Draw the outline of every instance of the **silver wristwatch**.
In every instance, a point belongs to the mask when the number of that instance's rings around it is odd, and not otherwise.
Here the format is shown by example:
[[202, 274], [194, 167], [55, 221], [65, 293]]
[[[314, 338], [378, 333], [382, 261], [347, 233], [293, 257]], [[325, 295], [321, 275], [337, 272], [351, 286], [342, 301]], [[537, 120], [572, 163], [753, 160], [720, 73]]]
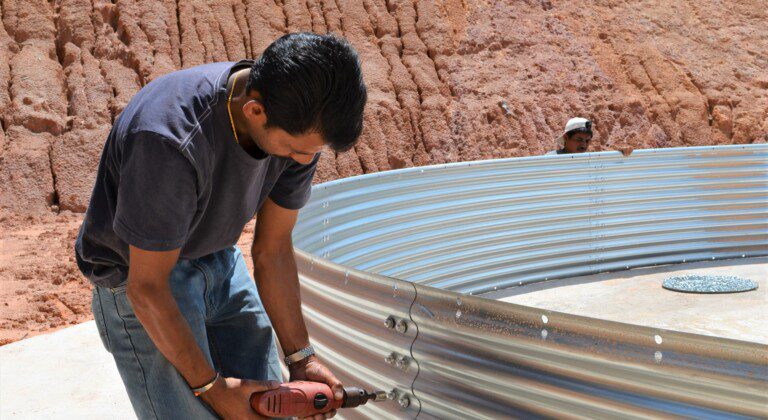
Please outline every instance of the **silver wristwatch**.
[[285, 357], [284, 359], [286, 366], [290, 366], [292, 364], [296, 363], [309, 357], [316, 354], [313, 348], [310, 344], [309, 346], [305, 347], [290, 355]]

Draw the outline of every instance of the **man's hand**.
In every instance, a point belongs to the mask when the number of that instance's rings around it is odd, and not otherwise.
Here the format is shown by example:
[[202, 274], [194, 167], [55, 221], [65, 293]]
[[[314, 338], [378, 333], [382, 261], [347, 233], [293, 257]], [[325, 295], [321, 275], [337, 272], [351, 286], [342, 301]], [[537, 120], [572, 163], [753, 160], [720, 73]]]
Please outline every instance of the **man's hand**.
[[250, 400], [252, 394], [266, 391], [280, 387], [280, 382], [276, 381], [258, 381], [243, 379], [221, 377], [216, 382], [212, 388], [200, 395], [200, 398], [213, 408], [216, 413], [224, 419], [264, 419], [251, 407]]
[[[334, 394], [334, 400], [341, 400], [343, 397], [343, 385], [315, 356], [311, 356], [301, 361], [290, 365], [289, 369], [290, 373], [290, 381], [308, 381], [324, 383], [330, 386]], [[321, 420], [335, 416], [336, 409], [324, 414], [317, 414], [313, 417], [307, 417], [304, 419]]]
[[618, 152], [619, 151], [626, 157], [630, 156], [634, 150], [633, 147], [629, 146], [622, 146], [618, 148]]

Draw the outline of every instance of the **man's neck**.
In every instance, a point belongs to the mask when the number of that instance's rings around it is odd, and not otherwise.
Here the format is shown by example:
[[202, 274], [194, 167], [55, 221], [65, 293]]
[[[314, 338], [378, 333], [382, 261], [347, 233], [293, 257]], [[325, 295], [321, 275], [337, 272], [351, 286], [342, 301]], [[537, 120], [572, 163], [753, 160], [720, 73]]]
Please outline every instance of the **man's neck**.
[[260, 159], [266, 157], [267, 154], [260, 149], [248, 133], [243, 111], [243, 107], [250, 99], [246, 92], [247, 79], [249, 74], [249, 69], [245, 68], [231, 74], [228, 81], [227, 97], [231, 97], [229, 107], [236, 132], [238, 143], [247, 153], [255, 158]]
[[249, 100], [246, 93], [246, 89], [248, 73], [248, 69], [242, 69], [231, 74], [228, 81], [227, 92], [227, 97], [231, 98], [230, 103], [230, 108], [234, 124], [239, 137], [241, 133], [247, 133], [245, 126], [245, 121], [242, 108], [245, 103]]

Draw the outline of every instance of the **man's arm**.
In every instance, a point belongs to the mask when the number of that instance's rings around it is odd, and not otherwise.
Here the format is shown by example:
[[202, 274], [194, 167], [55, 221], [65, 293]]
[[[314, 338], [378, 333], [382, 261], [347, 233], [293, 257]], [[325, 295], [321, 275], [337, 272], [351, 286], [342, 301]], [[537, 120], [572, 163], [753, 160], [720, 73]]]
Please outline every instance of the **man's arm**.
[[[259, 212], [252, 250], [256, 281], [262, 302], [269, 316], [285, 355], [291, 354], [309, 345], [308, 335], [302, 314], [298, 276], [291, 237], [292, 231], [297, 219], [298, 210], [285, 209], [268, 199]], [[310, 357], [301, 362], [290, 365], [291, 379], [313, 380], [327, 383], [334, 390], [335, 398], [339, 399], [343, 396], [342, 385], [315, 357]]]
[[[196, 341], [188, 323], [180, 311], [171, 291], [169, 276], [178, 259], [180, 250], [164, 251], [147, 251], [130, 245], [130, 261], [126, 294], [137, 317], [158, 349], [183, 376], [191, 388], [201, 387], [211, 381], [216, 375]], [[217, 380], [213, 387], [201, 396], [216, 412], [226, 418], [260, 418], [250, 406], [250, 394], [276, 388], [280, 383], [251, 381], [234, 378], [222, 378]]]
[[308, 335], [301, 311], [299, 286], [291, 235], [299, 211], [285, 209], [274, 203], [271, 199], [267, 199], [258, 214], [252, 250], [252, 255], [259, 294], [277, 335], [285, 355], [289, 355], [309, 345]]
[[193, 388], [201, 386], [209, 382], [217, 374], [210, 365], [196, 342], [190, 327], [180, 311], [171, 291], [169, 280], [170, 273], [177, 261], [180, 250], [157, 252], [145, 251], [130, 245], [130, 262], [126, 293], [137, 317], [159, 350], [177, 369]]

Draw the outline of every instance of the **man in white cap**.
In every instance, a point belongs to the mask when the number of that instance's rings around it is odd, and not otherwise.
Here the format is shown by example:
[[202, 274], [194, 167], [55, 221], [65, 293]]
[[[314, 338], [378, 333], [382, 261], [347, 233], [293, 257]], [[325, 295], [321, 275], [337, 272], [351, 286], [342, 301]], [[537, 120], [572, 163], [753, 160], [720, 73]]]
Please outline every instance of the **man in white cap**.
[[592, 130], [592, 122], [587, 119], [579, 117], [569, 119], [562, 135], [557, 138], [558, 149], [547, 153], [547, 155], [560, 154], [582, 153], [586, 152], [593, 135]]

